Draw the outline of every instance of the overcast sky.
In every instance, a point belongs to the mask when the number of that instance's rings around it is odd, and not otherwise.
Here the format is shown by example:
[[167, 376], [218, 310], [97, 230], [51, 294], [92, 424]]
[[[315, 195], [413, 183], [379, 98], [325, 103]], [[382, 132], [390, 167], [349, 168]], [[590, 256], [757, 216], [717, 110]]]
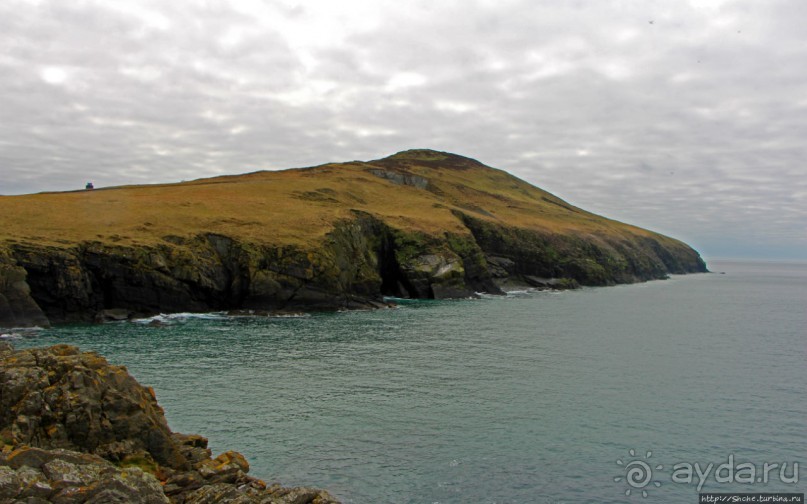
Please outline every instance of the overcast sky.
[[92, 180], [98, 186], [187, 180], [220, 174], [308, 166], [332, 161], [371, 160], [410, 148], [429, 148], [462, 154], [510, 172], [588, 210], [687, 240], [707, 257], [807, 258], [807, 3], [803, 0], [461, 0], [457, 1], [129, 0], [2, 0], [0, 8], [0, 195], [75, 189]]

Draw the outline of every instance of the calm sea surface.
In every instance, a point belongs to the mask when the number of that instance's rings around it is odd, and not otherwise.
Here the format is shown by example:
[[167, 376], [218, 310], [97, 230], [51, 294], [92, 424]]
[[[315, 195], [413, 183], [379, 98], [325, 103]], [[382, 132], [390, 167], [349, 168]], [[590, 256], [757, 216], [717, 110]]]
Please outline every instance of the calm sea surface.
[[[245, 454], [252, 465], [251, 474], [270, 481], [326, 488], [348, 503], [458, 503], [697, 502], [698, 471], [714, 464], [702, 490], [718, 492], [805, 492], [807, 477], [807, 264], [712, 262], [709, 268], [726, 274], [689, 275], [643, 284], [562, 292], [528, 292], [468, 301], [404, 302], [398, 309], [317, 315], [295, 318], [230, 318], [218, 315], [163, 317], [164, 327], [129, 322], [96, 326], [69, 326], [12, 336], [18, 348], [66, 342], [103, 353], [111, 362], [125, 365], [142, 384], [154, 386], [173, 430], [206, 435], [215, 453], [231, 448]], [[788, 466], [769, 470], [767, 486], [762, 481], [764, 463]], [[794, 475], [793, 462], [806, 466]]]

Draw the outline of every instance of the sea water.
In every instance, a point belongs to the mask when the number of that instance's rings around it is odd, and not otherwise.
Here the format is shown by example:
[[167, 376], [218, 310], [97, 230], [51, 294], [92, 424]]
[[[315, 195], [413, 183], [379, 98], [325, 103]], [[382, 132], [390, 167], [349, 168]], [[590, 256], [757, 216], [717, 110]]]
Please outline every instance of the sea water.
[[68, 342], [103, 354], [113, 363], [125, 365], [142, 384], [154, 387], [173, 431], [207, 435], [214, 453], [230, 449], [242, 452], [251, 463], [251, 474], [271, 482], [326, 488], [346, 503], [457, 503], [696, 502], [700, 492], [804, 492], [807, 484], [807, 391], [807, 264], [724, 262], [709, 264], [716, 273], [682, 276], [640, 284], [559, 292], [519, 292], [476, 300], [401, 302], [397, 309], [273, 318], [181, 314], [159, 317], [160, 324], [147, 321], [62, 327], [10, 335], [18, 348]]

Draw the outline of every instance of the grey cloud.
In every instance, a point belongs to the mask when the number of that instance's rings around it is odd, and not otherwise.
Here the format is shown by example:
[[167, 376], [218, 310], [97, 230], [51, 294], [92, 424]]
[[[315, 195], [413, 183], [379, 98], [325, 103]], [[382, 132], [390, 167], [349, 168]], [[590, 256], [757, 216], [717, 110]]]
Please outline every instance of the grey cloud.
[[[807, 96], [802, 2], [787, 0], [768, 2], [734, 1], [704, 12], [684, 2], [413, 2], [384, 4], [377, 25], [307, 49], [306, 55], [276, 27], [279, 19], [288, 33], [303, 30], [316, 20], [317, 7], [264, 3], [270, 18], [255, 17], [224, 2], [142, 2], [130, 13], [126, 3], [9, 2], [0, 8], [0, 70], [6, 78], [0, 80], [0, 194], [72, 189], [91, 179], [99, 185], [183, 180], [218, 174], [311, 165], [329, 161], [377, 158], [405, 148], [425, 147], [461, 153], [509, 171], [584, 208], [679, 237], [713, 254], [763, 253], [804, 257], [807, 248], [804, 170]], [[64, 83], [44, 83], [41, 72], [50, 66], [66, 72]]]

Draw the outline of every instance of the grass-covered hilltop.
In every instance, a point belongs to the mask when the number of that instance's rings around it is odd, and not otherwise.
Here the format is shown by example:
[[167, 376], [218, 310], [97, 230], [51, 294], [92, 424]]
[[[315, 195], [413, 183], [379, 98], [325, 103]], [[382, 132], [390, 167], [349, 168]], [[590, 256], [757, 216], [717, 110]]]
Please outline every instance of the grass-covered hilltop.
[[328, 164], [311, 168], [260, 172], [177, 183], [0, 197], [0, 327], [94, 320], [99, 313], [120, 317], [166, 312], [239, 309], [264, 311], [356, 308], [378, 306], [385, 296], [424, 298], [466, 297], [477, 292], [500, 293], [503, 285], [557, 286], [604, 285], [662, 278], [669, 274], [707, 271], [697, 252], [678, 240], [586, 212], [507, 173], [462, 156], [427, 150], [410, 150], [377, 161]]

